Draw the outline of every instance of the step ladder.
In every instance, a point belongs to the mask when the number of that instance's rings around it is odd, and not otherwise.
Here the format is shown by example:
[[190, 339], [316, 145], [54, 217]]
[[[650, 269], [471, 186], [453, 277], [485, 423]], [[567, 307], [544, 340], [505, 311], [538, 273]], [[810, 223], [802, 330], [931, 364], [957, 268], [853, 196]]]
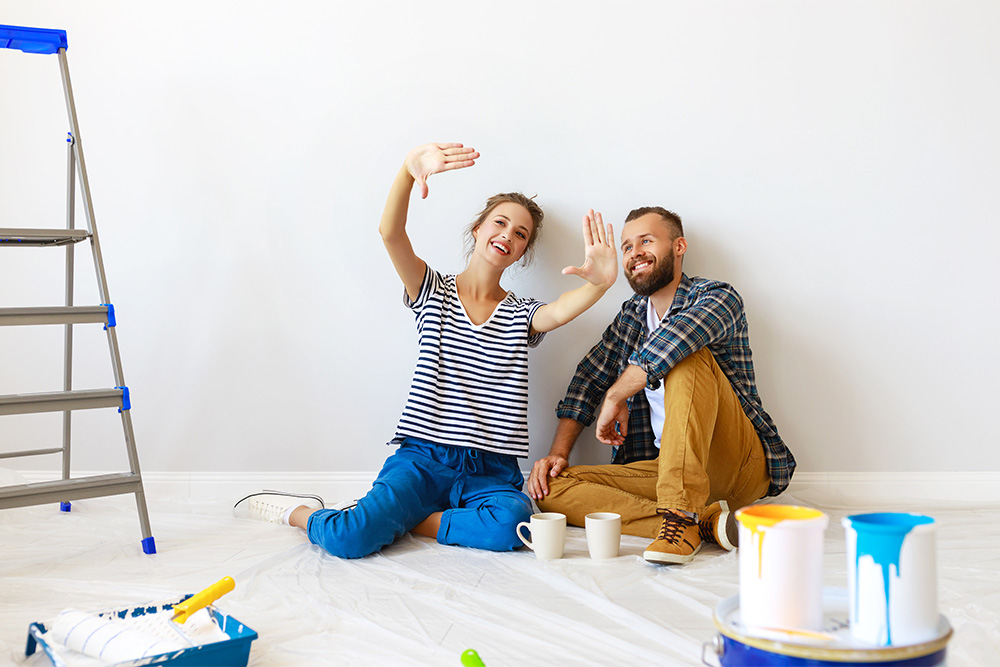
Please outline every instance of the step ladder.
[[[0, 509], [59, 502], [61, 511], [71, 511], [71, 500], [126, 494], [135, 494], [142, 536], [141, 544], [144, 554], [157, 552], [151, 532], [131, 420], [129, 391], [124, 379], [117, 340], [115, 311], [109, 296], [70, 80], [66, 52], [68, 46], [66, 31], [0, 25], [0, 48], [20, 50], [25, 53], [56, 55], [59, 63], [70, 126], [67, 142], [67, 223], [64, 229], [0, 228], [0, 254], [25, 246], [63, 246], [65, 250], [65, 306], [0, 308], [0, 326], [64, 325], [64, 368], [63, 391], [0, 396], [0, 415], [59, 412], [63, 414], [62, 447], [0, 453], [0, 459], [62, 453], [62, 476], [60, 480], [0, 487]], [[72, 478], [70, 471], [71, 411], [109, 407], [119, 409], [130, 468], [130, 472]], [[116, 386], [108, 389], [72, 390], [73, 350], [73, 325], [87, 323], [102, 324], [106, 332]], [[74, 246], [81, 242], [90, 242], [101, 303], [93, 306], [74, 306]], [[76, 179], [77, 175], [88, 229], [75, 229]]]

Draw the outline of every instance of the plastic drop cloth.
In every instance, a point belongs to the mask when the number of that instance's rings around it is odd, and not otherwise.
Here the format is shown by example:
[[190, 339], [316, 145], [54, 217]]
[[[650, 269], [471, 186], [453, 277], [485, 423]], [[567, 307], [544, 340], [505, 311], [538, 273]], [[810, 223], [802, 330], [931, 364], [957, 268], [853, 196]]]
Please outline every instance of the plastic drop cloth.
[[[258, 667], [330, 665], [459, 665], [462, 651], [475, 648], [488, 667], [508, 665], [701, 665], [704, 645], [716, 635], [712, 614], [722, 600], [738, 593], [738, 555], [707, 545], [693, 563], [683, 566], [655, 566], [640, 557], [648, 540], [624, 536], [619, 558], [592, 562], [587, 553], [584, 530], [569, 528], [564, 559], [543, 563], [527, 550], [501, 554], [440, 545], [426, 538], [405, 537], [381, 552], [360, 560], [339, 560], [310, 544], [299, 529], [232, 518], [230, 497], [207, 501], [148, 495], [150, 518], [159, 554], [143, 555], [133, 496], [75, 501], [70, 514], [49, 505], [0, 511], [0, 665], [48, 665], [45, 655], [24, 656], [28, 624], [49, 621], [65, 608], [99, 611], [197, 591], [227, 575], [235, 577], [237, 587], [216, 606], [258, 632], [248, 664]], [[1000, 651], [1000, 508], [953, 504], [851, 504], [831, 493], [783, 494], [777, 501], [820, 508], [829, 515], [824, 558], [825, 586], [846, 587], [845, 538], [839, 519], [848, 514], [872, 511], [919, 511], [937, 519], [939, 606], [956, 632], [948, 646], [949, 666], [997, 664]]]

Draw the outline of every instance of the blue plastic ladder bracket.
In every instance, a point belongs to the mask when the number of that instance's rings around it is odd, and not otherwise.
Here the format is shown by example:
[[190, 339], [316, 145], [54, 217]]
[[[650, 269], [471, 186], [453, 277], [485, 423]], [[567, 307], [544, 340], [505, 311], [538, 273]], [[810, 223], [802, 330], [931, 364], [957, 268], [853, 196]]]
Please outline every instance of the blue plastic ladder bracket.
[[141, 540], [142, 549], [145, 554], [150, 555], [155, 554], [156, 550], [154, 537], [150, 536]]
[[104, 327], [105, 332], [109, 327], [115, 327], [116, 323], [115, 310], [113, 304], [107, 303], [109, 304], [99, 304], [108, 308], [107, 323]]
[[119, 414], [124, 410], [130, 410], [131, 406], [130, 399], [130, 394], [129, 390], [127, 386], [120, 386], [114, 388], [122, 390], [122, 407], [118, 409]]
[[60, 511], [63, 512], [70, 512], [71, 510], [71, 503], [69, 502], [60, 502]]
[[47, 54], [57, 53], [61, 49], [68, 49], [67, 32], [63, 30], [24, 27], [5, 25], [0, 25], [0, 48], [16, 49], [26, 53]]

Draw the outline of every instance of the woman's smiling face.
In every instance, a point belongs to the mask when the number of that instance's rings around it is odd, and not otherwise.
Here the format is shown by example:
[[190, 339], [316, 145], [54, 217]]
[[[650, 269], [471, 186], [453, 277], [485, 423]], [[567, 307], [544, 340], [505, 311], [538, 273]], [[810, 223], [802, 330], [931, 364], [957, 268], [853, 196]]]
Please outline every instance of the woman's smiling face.
[[492, 263], [499, 262], [506, 267], [518, 261], [523, 255], [533, 234], [534, 224], [530, 213], [522, 205], [512, 202], [502, 202], [492, 209], [482, 223], [473, 232], [476, 242], [476, 252]]

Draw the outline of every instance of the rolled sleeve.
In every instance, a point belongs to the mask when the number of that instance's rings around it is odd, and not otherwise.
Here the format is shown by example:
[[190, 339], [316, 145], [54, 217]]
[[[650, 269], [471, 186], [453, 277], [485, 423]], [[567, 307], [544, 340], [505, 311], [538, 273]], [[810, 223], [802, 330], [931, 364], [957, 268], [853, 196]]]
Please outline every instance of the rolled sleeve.
[[629, 347], [626, 334], [628, 329], [625, 325], [625, 307], [605, 331], [601, 339], [580, 362], [570, 383], [565, 398], [557, 404], [556, 413], [559, 418], [570, 418], [589, 426], [596, 417], [596, 411], [607, 390], [618, 378], [623, 366], [622, 360]]
[[676, 364], [691, 354], [718, 341], [732, 337], [743, 317], [743, 304], [737, 292], [724, 283], [719, 283], [702, 293], [693, 304], [681, 311], [671, 315], [656, 329], [643, 346], [629, 357], [628, 363], [642, 368], [647, 374], [647, 388], [657, 389], [663, 379]]
[[443, 281], [443, 277], [437, 272], [431, 269], [431, 267], [425, 263], [425, 273], [416, 299], [411, 300], [405, 288], [403, 290], [403, 302], [405, 306], [415, 311], [420, 310], [427, 301], [430, 295], [439, 289]]
[[528, 312], [527, 316], [528, 328], [528, 344], [529, 348], [537, 347], [542, 341], [544, 339], [546, 332], [531, 333], [531, 323], [538, 309], [545, 305], [545, 302], [535, 300], [531, 300], [528, 305]]

